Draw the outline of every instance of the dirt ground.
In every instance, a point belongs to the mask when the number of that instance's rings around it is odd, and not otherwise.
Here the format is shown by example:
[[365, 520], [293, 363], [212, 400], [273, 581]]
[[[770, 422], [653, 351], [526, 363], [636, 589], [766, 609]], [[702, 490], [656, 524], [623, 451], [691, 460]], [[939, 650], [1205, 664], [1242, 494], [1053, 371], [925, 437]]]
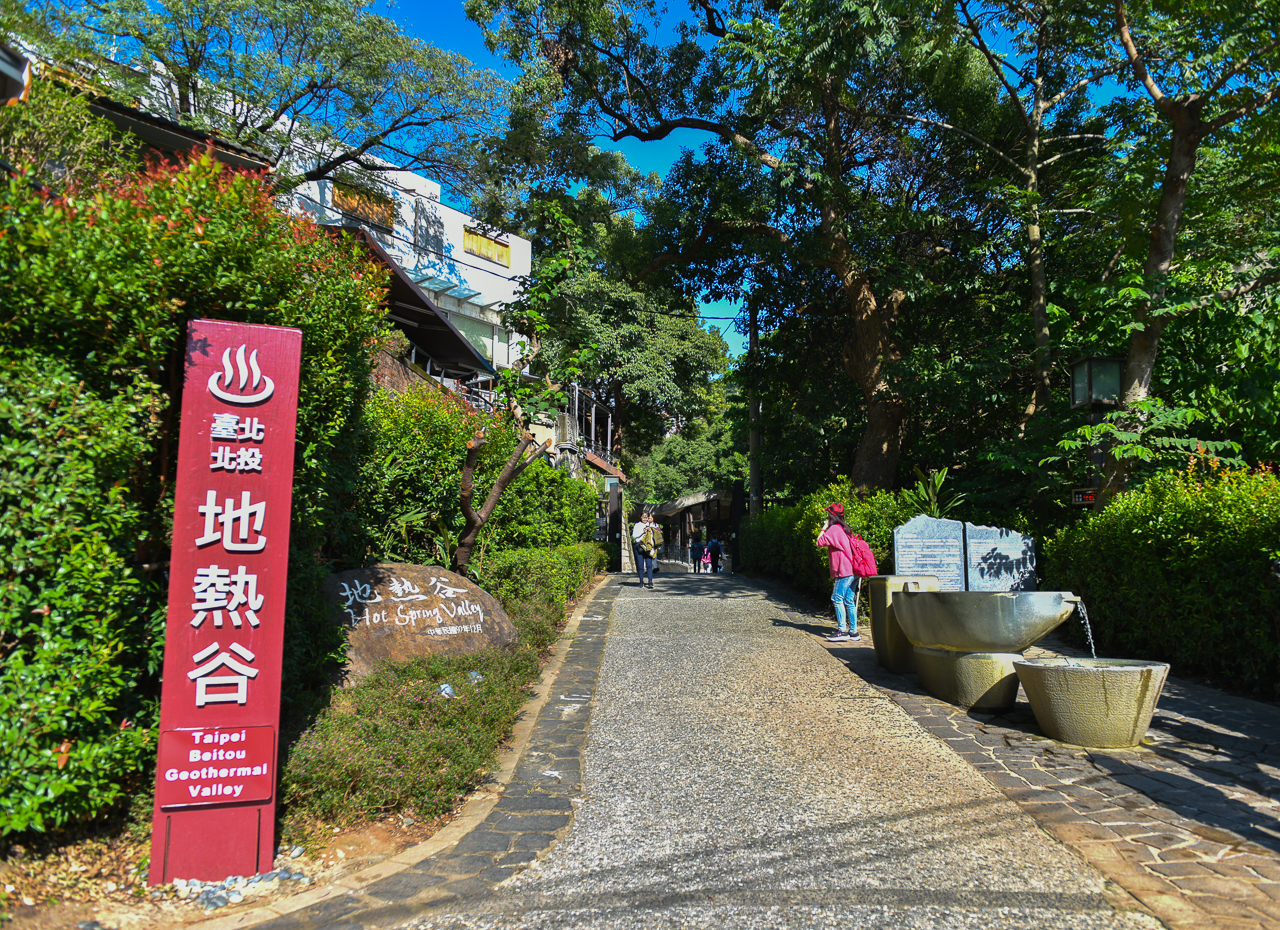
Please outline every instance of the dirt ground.
[[95, 921], [106, 930], [160, 930], [192, 924], [214, 916], [219, 918], [295, 894], [377, 863], [429, 838], [456, 816], [456, 812], [431, 822], [416, 822], [411, 815], [395, 815], [358, 827], [313, 838], [298, 858], [290, 858], [287, 849], [274, 866], [304, 873], [312, 882], [278, 881], [245, 889], [245, 901], [206, 912], [203, 906], [177, 899], [172, 886], [147, 890], [135, 867], [148, 853], [148, 844], [118, 837], [111, 841], [87, 840], [39, 858], [14, 857], [0, 864], [0, 914], [8, 914], [12, 921], [0, 920], [7, 930], [72, 930], [84, 922]]

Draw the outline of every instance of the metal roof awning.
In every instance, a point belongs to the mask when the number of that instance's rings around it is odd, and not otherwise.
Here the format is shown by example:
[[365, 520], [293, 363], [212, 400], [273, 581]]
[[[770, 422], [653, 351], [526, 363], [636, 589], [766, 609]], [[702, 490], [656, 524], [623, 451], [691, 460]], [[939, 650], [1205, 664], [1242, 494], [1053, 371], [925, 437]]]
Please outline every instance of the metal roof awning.
[[491, 376], [496, 374], [496, 370], [423, 291], [404, 269], [382, 246], [368, 230], [360, 226], [343, 225], [329, 227], [352, 235], [362, 243], [379, 261], [390, 269], [392, 275], [387, 300], [388, 318], [396, 322], [412, 343], [424, 354], [441, 367], [448, 376], [464, 380], [476, 375]]
[[108, 119], [120, 130], [132, 134], [145, 144], [161, 151], [186, 153], [206, 144], [211, 145], [218, 160], [232, 167], [253, 170], [272, 170], [273, 164], [269, 157], [254, 150], [214, 135], [125, 105], [101, 96], [90, 98], [89, 108], [94, 115]]
[[730, 491], [720, 490], [709, 490], [688, 495], [657, 506], [653, 511], [655, 515], [660, 516], [674, 514], [689, 508], [714, 501], [732, 501], [732, 495]]

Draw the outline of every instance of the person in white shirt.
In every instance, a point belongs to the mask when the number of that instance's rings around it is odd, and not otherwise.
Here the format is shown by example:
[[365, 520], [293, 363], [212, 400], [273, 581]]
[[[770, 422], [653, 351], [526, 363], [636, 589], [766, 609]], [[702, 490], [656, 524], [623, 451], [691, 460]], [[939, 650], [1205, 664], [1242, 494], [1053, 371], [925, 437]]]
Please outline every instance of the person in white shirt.
[[656, 561], [655, 531], [660, 532], [651, 512], [646, 511], [642, 515], [642, 520], [635, 525], [632, 532], [637, 571], [641, 586], [653, 589], [653, 572]]

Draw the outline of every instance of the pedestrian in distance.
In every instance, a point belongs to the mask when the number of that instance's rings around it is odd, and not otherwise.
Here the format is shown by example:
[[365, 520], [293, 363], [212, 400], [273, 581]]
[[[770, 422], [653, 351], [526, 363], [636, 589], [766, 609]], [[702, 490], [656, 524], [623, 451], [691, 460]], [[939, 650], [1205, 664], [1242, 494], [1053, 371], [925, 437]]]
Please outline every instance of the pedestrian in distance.
[[645, 511], [642, 515], [641, 521], [636, 524], [632, 533], [635, 549], [637, 570], [641, 586], [653, 589], [653, 575], [656, 564], [656, 555], [662, 543], [662, 532], [651, 511]]
[[865, 541], [851, 531], [845, 523], [843, 504], [833, 503], [827, 507], [824, 527], [816, 541], [816, 546], [828, 548], [831, 576], [833, 580], [832, 601], [836, 611], [837, 631], [825, 638], [829, 642], [857, 642], [862, 640], [857, 625], [857, 605], [861, 578], [876, 574], [874, 559]]
[[703, 565], [703, 558], [706, 551], [706, 547], [702, 542], [699, 535], [695, 535], [691, 542], [691, 557], [693, 573], [701, 573]]
[[708, 544], [707, 550], [710, 556], [711, 573], [720, 573], [720, 564], [723, 552], [720, 541], [713, 535]]

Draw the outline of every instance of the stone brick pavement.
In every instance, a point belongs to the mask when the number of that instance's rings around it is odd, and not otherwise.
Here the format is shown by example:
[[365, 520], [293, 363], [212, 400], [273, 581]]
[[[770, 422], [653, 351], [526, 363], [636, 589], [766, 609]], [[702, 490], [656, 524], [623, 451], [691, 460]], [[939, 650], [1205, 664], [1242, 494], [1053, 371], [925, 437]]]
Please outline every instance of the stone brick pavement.
[[[592, 700], [608, 628], [608, 618], [619, 588], [619, 576], [614, 576], [593, 594], [556, 678], [550, 696], [537, 717], [529, 743], [509, 785], [484, 821], [458, 841], [453, 848], [359, 888], [339, 888], [340, 893], [266, 922], [254, 922], [258, 930], [367, 930], [398, 925], [411, 917], [470, 898], [488, 895], [498, 884], [552, 848], [568, 826], [573, 808], [581, 796], [580, 757], [588, 732]], [[237, 925], [234, 917], [226, 919], [228, 927]]]
[[[1054, 835], [1171, 928], [1280, 928], [1280, 709], [1172, 678], [1166, 686], [1146, 741], [1134, 751], [1096, 750], [1060, 744], [1041, 735], [1022, 690], [1016, 708], [999, 716], [968, 712], [926, 695], [913, 676], [895, 676], [876, 665], [868, 630], [859, 644], [832, 644], [832, 652], [852, 670], [882, 690], [934, 736], [943, 741]], [[1050, 639], [1026, 654], [1085, 654]], [[806, 619], [814, 633], [830, 629], [811, 614]]]

